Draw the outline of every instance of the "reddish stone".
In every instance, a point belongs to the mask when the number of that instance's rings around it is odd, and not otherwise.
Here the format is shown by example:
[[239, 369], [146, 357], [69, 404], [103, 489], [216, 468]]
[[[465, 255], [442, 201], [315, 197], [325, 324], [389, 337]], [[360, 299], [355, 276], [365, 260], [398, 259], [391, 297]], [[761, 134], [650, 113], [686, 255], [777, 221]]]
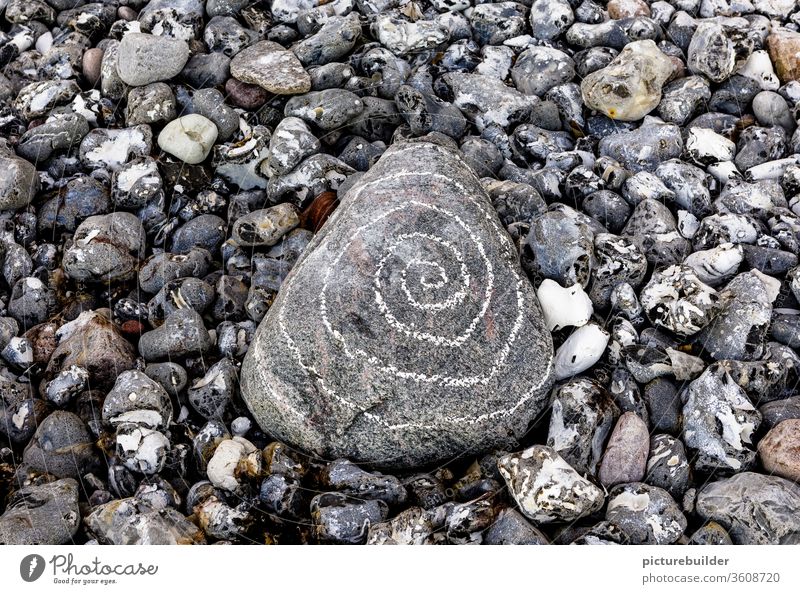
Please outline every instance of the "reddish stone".
[[225, 85], [225, 90], [231, 103], [239, 107], [250, 110], [260, 108], [269, 98], [271, 93], [256, 85], [241, 82], [233, 78], [229, 78]]
[[326, 191], [318, 195], [304, 211], [300, 214], [300, 226], [305, 229], [315, 232], [319, 230], [331, 214], [339, 204], [337, 193], [332, 191]]
[[128, 320], [122, 324], [120, 328], [123, 334], [130, 336], [140, 336], [145, 330], [143, 325], [137, 320]]

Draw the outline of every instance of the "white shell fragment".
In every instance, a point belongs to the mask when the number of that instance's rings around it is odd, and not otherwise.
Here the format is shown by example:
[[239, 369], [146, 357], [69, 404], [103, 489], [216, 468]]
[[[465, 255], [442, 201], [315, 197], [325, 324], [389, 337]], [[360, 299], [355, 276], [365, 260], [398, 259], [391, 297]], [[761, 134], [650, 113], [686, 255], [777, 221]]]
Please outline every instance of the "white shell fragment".
[[602, 356], [610, 339], [610, 334], [595, 323], [589, 323], [575, 330], [559, 348], [555, 356], [555, 372], [556, 380], [561, 380], [578, 374], [594, 365]]
[[579, 327], [585, 325], [589, 320], [593, 312], [592, 302], [579, 283], [567, 288], [562, 287], [559, 283], [550, 279], [544, 279], [537, 291], [537, 297], [540, 303], [548, 329], [552, 332], [566, 327], [573, 326]]

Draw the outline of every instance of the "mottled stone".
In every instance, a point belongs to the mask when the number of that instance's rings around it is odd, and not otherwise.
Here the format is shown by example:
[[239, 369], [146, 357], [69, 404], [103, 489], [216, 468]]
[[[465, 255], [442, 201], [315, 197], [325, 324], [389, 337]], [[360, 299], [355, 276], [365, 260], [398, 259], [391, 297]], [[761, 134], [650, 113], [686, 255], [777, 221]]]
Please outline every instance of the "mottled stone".
[[757, 544], [800, 544], [800, 516], [796, 513], [800, 505], [800, 486], [783, 478], [750, 472], [743, 472], [730, 478], [710, 483], [698, 492], [696, 510], [700, 517], [717, 522], [727, 529], [734, 543], [750, 545]]
[[761, 440], [758, 444], [758, 451], [762, 464], [766, 470], [795, 482], [800, 482], [800, 419], [787, 419], [774, 426]]
[[246, 48], [234, 56], [230, 64], [230, 71], [232, 76], [241, 82], [257, 85], [269, 92], [284, 95], [302, 94], [311, 90], [311, 79], [294, 53], [285, 49], [278, 43], [264, 40], [256, 43]]
[[604, 500], [603, 492], [591, 482], [585, 479], [551, 448], [544, 446], [534, 446], [519, 453], [504, 456], [498, 460], [498, 467], [508, 486], [510, 492], [523, 514], [535, 522], [544, 523], [559, 521], [571, 522], [599, 510]]
[[4, 512], [0, 517], [0, 545], [53, 545], [72, 544], [80, 524], [81, 516], [78, 504], [79, 490], [77, 480], [66, 478], [49, 483], [26, 486], [12, 493]]
[[152, 35], [144, 33], [131, 32], [124, 36], [117, 49], [117, 59], [116, 70], [122, 81], [131, 86], [141, 86], [175, 77], [181, 72], [189, 57], [189, 46], [183, 41], [164, 36]]
[[671, 544], [678, 540], [687, 526], [687, 520], [674, 500], [664, 489], [634, 482], [617, 486], [609, 492], [606, 519], [620, 527], [629, 536], [631, 544]]
[[582, 96], [587, 106], [603, 113], [614, 119], [629, 121], [639, 120], [656, 108], [661, 100], [661, 90], [664, 83], [673, 73], [674, 67], [672, 60], [661, 51], [651, 39], [629, 43], [608, 66], [585, 77], [581, 83]]
[[576, 378], [559, 386], [554, 390], [547, 445], [552, 448], [579, 472], [586, 474], [594, 474], [603, 452], [604, 445], [620, 412], [609, 393], [597, 383], [587, 378]]
[[602, 460], [599, 467], [598, 478], [604, 486], [609, 487], [621, 483], [640, 481], [644, 477], [649, 450], [649, 435], [647, 425], [639, 416], [632, 412], [626, 412], [619, 418], [609, 440]]
[[160, 509], [153, 509], [150, 505], [139, 499], [132, 497], [110, 501], [96, 508], [85, 518], [86, 527], [98, 540], [101, 544], [126, 545], [137, 545], [205, 544], [205, 539], [202, 531], [178, 511], [171, 507]]
[[712, 365], [698, 378], [689, 385], [685, 394], [683, 438], [687, 446], [696, 452], [694, 467], [698, 470], [709, 472], [720, 470], [735, 471], [746, 470], [754, 464], [753, 435], [760, 423], [761, 417], [744, 392], [720, 365]]
[[769, 56], [781, 81], [785, 83], [800, 79], [800, 33], [780, 28], [772, 31], [766, 41], [767, 48], [769, 52]]

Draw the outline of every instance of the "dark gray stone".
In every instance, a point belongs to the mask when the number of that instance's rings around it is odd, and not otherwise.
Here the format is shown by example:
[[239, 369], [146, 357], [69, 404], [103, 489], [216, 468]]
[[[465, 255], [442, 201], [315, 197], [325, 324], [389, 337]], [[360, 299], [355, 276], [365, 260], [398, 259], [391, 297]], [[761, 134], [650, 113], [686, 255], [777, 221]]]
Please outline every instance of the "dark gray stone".
[[[497, 220], [485, 192], [471, 170], [450, 150], [426, 142], [394, 145], [352, 189], [300, 259], [262, 323], [246, 357], [242, 373], [242, 394], [262, 429], [294, 445], [326, 457], [343, 457], [384, 466], [410, 467], [508, 445], [543, 408], [551, 377], [552, 345], [531, 286], [521, 274], [513, 246]], [[462, 397], [469, 385], [470, 399]]]
[[70, 543], [78, 530], [81, 516], [78, 506], [78, 484], [74, 479], [66, 478], [51, 483], [27, 486], [13, 493], [3, 514], [0, 518], [0, 545], [58, 545]]

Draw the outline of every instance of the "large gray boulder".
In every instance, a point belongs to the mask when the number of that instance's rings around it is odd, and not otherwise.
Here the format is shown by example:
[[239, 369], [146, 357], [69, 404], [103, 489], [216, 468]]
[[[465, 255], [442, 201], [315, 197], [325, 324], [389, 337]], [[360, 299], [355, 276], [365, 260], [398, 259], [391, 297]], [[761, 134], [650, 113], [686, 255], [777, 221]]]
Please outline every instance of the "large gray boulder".
[[313, 241], [283, 284], [278, 297], [261, 324], [242, 366], [242, 394], [257, 421], [268, 434], [325, 458], [346, 457], [362, 463], [391, 468], [414, 467], [512, 445], [545, 406], [552, 379], [553, 347], [532, 286], [520, 270], [516, 252], [474, 172], [452, 150], [426, 142], [393, 145], [342, 199], [342, 203]]

